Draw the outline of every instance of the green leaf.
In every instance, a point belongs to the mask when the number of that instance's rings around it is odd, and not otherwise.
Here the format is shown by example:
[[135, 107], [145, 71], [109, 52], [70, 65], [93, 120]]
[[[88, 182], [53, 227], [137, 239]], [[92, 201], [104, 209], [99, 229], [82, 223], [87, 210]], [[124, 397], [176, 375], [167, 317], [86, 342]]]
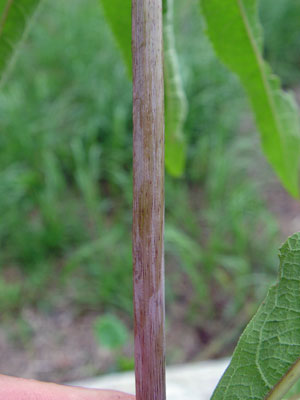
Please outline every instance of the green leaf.
[[298, 110], [291, 95], [280, 90], [280, 81], [271, 72], [269, 67], [262, 58], [262, 36], [257, 14], [257, 0], [201, 0], [203, 13], [206, 20], [208, 34], [220, 59], [234, 72], [238, 75], [249, 97], [261, 135], [263, 149], [268, 160], [275, 170], [286, 189], [295, 197], [299, 197], [299, 186], [298, 179], [300, 139]]
[[273, 400], [282, 399], [295, 382], [300, 378], [300, 233], [296, 233], [288, 239], [286, 243], [281, 247], [279, 256], [280, 260], [279, 280], [277, 284], [271, 287], [266, 298], [251, 321], [246, 328], [239, 341], [229, 366], [220, 381], [212, 397], [213, 400], [221, 400], [269, 399]]
[[23, 35], [34, 12], [41, 1], [42, 0], [0, 0], [0, 81], [2, 81], [5, 71], [13, 54]]
[[97, 318], [94, 324], [94, 331], [95, 335], [101, 346], [105, 347], [112, 350], [117, 349], [125, 345], [128, 340], [128, 332], [127, 327], [123, 324], [124, 323], [112, 314], [108, 314]]
[[174, 22], [174, 9], [173, 0], [164, 0], [164, 61], [165, 83], [165, 162], [168, 172], [173, 176], [178, 177], [182, 175], [185, 167], [186, 153], [186, 143], [183, 128], [187, 113], [187, 102], [183, 87], [179, 64], [175, 45]]
[[121, 51], [123, 57], [130, 77], [132, 76], [131, 36], [131, 0], [100, 0], [107, 21], [110, 26], [113, 33], [116, 41]]

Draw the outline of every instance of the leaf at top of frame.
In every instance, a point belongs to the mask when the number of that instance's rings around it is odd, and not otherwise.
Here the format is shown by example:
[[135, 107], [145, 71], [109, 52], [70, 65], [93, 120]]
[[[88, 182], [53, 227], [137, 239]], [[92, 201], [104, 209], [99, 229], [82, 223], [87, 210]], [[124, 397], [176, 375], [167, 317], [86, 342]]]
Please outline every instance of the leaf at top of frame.
[[184, 173], [186, 158], [186, 140], [184, 132], [184, 125], [187, 113], [187, 101], [183, 85], [176, 47], [176, 43], [174, 29], [174, 7], [173, 0], [163, 0], [164, 30], [164, 69], [165, 91], [165, 162], [167, 171], [174, 177], [179, 177]]
[[42, 0], [0, 0], [0, 81], [2, 81], [3, 77], [16, 48], [20, 41], [29, 23], [34, 12], [41, 1]]
[[128, 73], [131, 78], [132, 74], [132, 67], [131, 44], [131, 0], [100, 0], [107, 21], [110, 26], [113, 33], [116, 41], [120, 49], [127, 68]]
[[207, 25], [207, 32], [218, 56], [233, 72], [237, 74], [249, 97], [255, 116], [257, 126], [260, 132], [263, 150], [268, 160], [278, 175], [281, 182], [288, 191], [295, 197], [299, 197], [299, 180], [300, 140], [299, 113], [295, 102], [291, 94], [283, 92], [280, 87], [279, 79], [273, 75], [269, 67], [264, 60], [262, 54], [262, 35], [257, 13], [257, 0], [201, 0], [202, 9]]

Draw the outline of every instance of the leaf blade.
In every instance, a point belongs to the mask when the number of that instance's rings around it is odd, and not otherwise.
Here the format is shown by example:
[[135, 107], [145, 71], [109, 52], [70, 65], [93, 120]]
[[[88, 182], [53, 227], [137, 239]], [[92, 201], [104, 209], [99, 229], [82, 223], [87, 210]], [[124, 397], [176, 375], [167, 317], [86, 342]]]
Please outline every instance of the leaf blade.
[[225, 372], [213, 394], [212, 400], [239, 400], [248, 398], [260, 400], [265, 399], [280, 399], [300, 377], [300, 244], [300, 233], [296, 233], [287, 240], [280, 250], [280, 267], [278, 283], [270, 288], [266, 298], [246, 328], [239, 341], [229, 366]]
[[165, 160], [166, 168], [171, 175], [175, 177], [180, 177], [183, 173], [185, 168], [186, 154], [186, 141], [183, 129], [187, 113], [187, 101], [183, 86], [182, 80], [176, 48], [174, 29], [174, 7], [173, 0], [164, 0], [164, 67], [165, 91]]
[[239, 76], [240, 80], [246, 91], [254, 112], [257, 126], [261, 134], [263, 150], [268, 160], [278, 175], [280, 180], [287, 190], [295, 197], [299, 197], [299, 174], [300, 126], [298, 113], [296, 104], [290, 94], [281, 91], [279, 79], [272, 74], [269, 67], [263, 59], [261, 54], [262, 44], [262, 36], [257, 14], [257, 0], [239, 0], [219, 2], [218, 0], [202, 0], [201, 4], [207, 27], [207, 32], [218, 56], [231, 70]]
[[128, 75], [132, 78], [131, 34], [131, 0], [100, 0], [101, 5], [105, 15], [107, 21], [114, 35], [116, 41], [119, 47], [123, 57], [125, 64], [127, 68]]
[[2, 81], [10, 60], [22, 37], [27, 27], [30, 20], [41, 0], [0, 0], [0, 81]]

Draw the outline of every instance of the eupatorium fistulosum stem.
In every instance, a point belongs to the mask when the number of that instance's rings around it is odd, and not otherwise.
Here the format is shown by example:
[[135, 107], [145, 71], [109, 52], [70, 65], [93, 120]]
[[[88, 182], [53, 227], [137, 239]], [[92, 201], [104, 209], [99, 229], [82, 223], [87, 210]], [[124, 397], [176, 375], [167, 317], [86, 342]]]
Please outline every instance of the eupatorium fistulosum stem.
[[165, 317], [164, 306], [164, 245], [163, 241], [164, 219], [164, 94], [163, 71], [162, 0], [132, 0], [132, 44], [133, 66], [133, 121], [134, 125], [133, 146], [133, 187], [133, 246], [134, 280], [135, 344], [136, 395], [138, 400], [165, 400], [165, 334], [164, 321]]

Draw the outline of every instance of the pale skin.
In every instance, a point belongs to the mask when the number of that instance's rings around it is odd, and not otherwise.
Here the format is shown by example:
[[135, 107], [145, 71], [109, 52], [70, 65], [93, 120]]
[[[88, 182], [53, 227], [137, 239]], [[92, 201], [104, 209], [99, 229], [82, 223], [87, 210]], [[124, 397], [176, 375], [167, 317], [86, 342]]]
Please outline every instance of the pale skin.
[[135, 400], [135, 396], [121, 392], [108, 390], [88, 389], [66, 386], [26, 379], [12, 377], [4, 375], [0, 375], [0, 399], [11, 400], [88, 400]]

